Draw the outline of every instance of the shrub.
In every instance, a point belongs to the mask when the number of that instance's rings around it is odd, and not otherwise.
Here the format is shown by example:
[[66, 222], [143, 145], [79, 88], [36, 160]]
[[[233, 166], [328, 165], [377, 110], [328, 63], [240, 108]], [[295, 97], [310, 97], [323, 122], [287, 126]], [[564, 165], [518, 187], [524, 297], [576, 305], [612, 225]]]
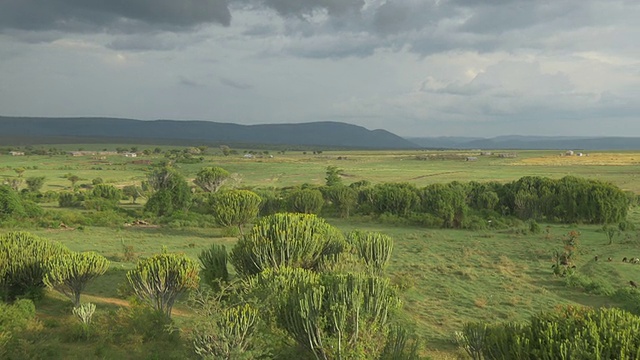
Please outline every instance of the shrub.
[[335, 228], [317, 216], [308, 214], [280, 213], [263, 218], [255, 224], [251, 231], [240, 239], [231, 251], [230, 260], [239, 275], [246, 276], [256, 274], [267, 268], [278, 268], [283, 266], [302, 267], [308, 269], [313, 269], [317, 267], [323, 257], [341, 252], [345, 244], [342, 234]]
[[26, 215], [25, 210], [21, 199], [19, 195], [15, 190], [10, 187], [6, 185], [0, 185], [0, 220], [7, 217], [14, 216], [20, 217]]
[[81, 253], [77, 252], [69, 252], [48, 260], [47, 267], [50, 272], [44, 276], [44, 283], [48, 286], [59, 291], [71, 299], [75, 307], [80, 306], [80, 297], [81, 293], [89, 282], [105, 273], [109, 267], [109, 261], [104, 257], [96, 253], [92, 252]]
[[213, 244], [210, 248], [202, 251], [199, 256], [199, 259], [201, 263], [201, 272], [203, 281], [208, 285], [215, 290], [220, 290], [220, 282], [229, 282], [229, 275], [227, 267], [227, 253], [224, 245]]
[[287, 198], [287, 202], [289, 211], [294, 212], [308, 214], [318, 214], [323, 206], [324, 202], [322, 194], [319, 190], [311, 189], [299, 189], [301, 190], [296, 190], [290, 193]]
[[25, 232], [11, 232], [0, 236], [0, 276], [2, 274], [0, 290], [8, 300], [12, 300], [21, 297], [36, 299], [43, 297], [43, 290], [45, 286], [44, 279], [49, 270], [48, 265], [50, 261], [65, 254], [68, 250], [63, 246], [35, 236]]
[[170, 317], [175, 300], [182, 294], [189, 290], [197, 288], [199, 281], [198, 269], [195, 263], [190, 259], [184, 255], [180, 255], [164, 253], [153, 256], [150, 258], [138, 261], [136, 267], [127, 273], [127, 278], [137, 296], [148, 304], [157, 311], [163, 313], [168, 317]]

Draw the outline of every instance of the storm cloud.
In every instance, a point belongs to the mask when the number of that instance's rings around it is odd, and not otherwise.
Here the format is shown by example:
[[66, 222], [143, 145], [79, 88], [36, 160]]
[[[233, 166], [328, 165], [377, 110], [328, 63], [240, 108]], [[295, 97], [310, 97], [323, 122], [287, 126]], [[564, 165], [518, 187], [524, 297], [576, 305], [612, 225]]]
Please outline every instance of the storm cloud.
[[624, 0], [244, 0], [3, 0], [0, 12], [0, 108], [8, 115], [41, 116], [116, 116], [146, 119], [167, 118], [256, 123], [338, 120], [375, 128], [385, 128], [401, 135], [498, 135], [503, 134], [640, 135], [640, 49], [635, 39], [640, 38], [640, 1]]

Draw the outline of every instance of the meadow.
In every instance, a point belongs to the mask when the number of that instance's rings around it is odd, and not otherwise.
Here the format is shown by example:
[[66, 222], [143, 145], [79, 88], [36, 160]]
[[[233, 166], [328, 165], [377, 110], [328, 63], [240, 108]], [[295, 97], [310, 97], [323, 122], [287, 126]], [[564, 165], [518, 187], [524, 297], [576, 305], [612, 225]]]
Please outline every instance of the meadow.
[[[380, 232], [392, 236], [395, 245], [388, 274], [400, 289], [404, 306], [402, 316], [415, 323], [415, 331], [424, 341], [426, 354], [435, 359], [467, 358], [454, 341], [454, 332], [470, 321], [520, 321], [540, 311], [549, 310], [561, 304], [632, 307], [616, 295], [616, 290], [628, 287], [629, 280], [640, 281], [640, 266], [622, 262], [622, 257], [640, 257], [640, 233], [634, 230], [619, 234], [611, 245], [599, 225], [540, 224], [542, 232], [532, 234], [524, 221], [507, 228], [478, 230], [425, 229], [392, 219], [355, 216], [347, 219], [327, 218], [328, 222], [345, 232], [356, 229]], [[315, 154], [311, 151], [261, 152], [252, 158], [244, 158], [245, 149], [226, 157], [217, 149], [208, 149], [198, 164], [178, 164], [180, 172], [191, 181], [202, 166], [219, 166], [235, 174], [233, 186], [250, 189], [282, 188], [304, 184], [324, 185], [326, 167], [335, 166], [343, 170], [342, 179], [347, 184], [364, 179], [373, 183], [406, 182], [418, 186], [455, 181], [513, 181], [525, 176], [541, 176], [555, 179], [570, 175], [610, 182], [624, 190], [640, 193], [640, 152], [595, 152], [583, 157], [561, 155], [559, 151], [517, 151], [516, 158], [502, 158], [495, 155], [512, 151], [495, 151], [492, 155], [482, 156], [476, 151], [325, 151]], [[83, 298], [107, 309], [129, 306], [121, 291], [127, 270], [133, 268], [135, 261], [127, 258], [125, 247], [137, 258], [160, 252], [164, 245], [170, 252], [181, 252], [195, 259], [200, 252], [214, 243], [223, 244], [230, 248], [237, 240], [227, 232], [214, 226], [203, 228], [160, 226], [123, 226], [114, 227], [48, 228], [24, 229], [47, 239], [61, 242], [74, 251], [97, 251], [112, 261], [110, 271], [87, 288]], [[118, 186], [138, 184], [146, 178], [149, 164], [134, 164], [136, 160], [162, 161], [163, 155], [147, 155], [133, 159], [115, 155], [104, 158], [45, 155], [17, 156], [0, 155], [0, 179], [39, 176], [47, 177], [42, 192], [68, 189], [71, 184], [65, 174], [78, 175], [80, 185], [101, 177], [106, 183]], [[554, 276], [551, 268], [553, 251], [562, 248], [562, 239], [570, 230], [580, 233], [576, 263], [581, 282], [571, 284], [564, 278]], [[125, 356], [127, 349], [108, 348], [98, 357], [96, 349], [67, 342], [58, 348], [62, 358], [113, 358]], [[69, 315], [60, 295], [50, 291], [39, 310], [39, 316], [50, 324], [56, 324], [51, 318], [67, 319]], [[179, 303], [176, 314], [178, 324], [194, 315], [184, 303]], [[631, 222], [640, 226], [640, 212], [634, 208], [628, 217]], [[122, 200], [122, 206], [136, 208], [145, 202], [142, 198], [136, 206]], [[58, 211], [56, 204], [45, 204], [46, 209]], [[20, 176], [15, 169], [25, 168]], [[85, 149], [92, 149], [92, 145], [81, 145]]]

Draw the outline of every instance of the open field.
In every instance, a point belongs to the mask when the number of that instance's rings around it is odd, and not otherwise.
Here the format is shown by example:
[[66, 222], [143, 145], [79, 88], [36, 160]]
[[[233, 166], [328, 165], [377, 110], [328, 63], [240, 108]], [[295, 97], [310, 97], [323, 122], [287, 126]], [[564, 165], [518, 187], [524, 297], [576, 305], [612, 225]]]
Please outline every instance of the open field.
[[[479, 152], [431, 151], [328, 151], [317, 154], [299, 151], [280, 154], [274, 151], [269, 155], [247, 159], [242, 156], [242, 150], [236, 155], [224, 156], [216, 149], [211, 149], [203, 156], [204, 162], [193, 164], [178, 164], [185, 175], [191, 179], [202, 166], [219, 166], [239, 175], [239, 185], [247, 187], [277, 188], [307, 183], [319, 185], [324, 183], [326, 166], [334, 165], [344, 170], [344, 181], [348, 183], [366, 179], [372, 183], [391, 182], [406, 182], [421, 186], [436, 183], [456, 181], [490, 181], [507, 182], [526, 176], [541, 176], [556, 178], [571, 175], [608, 181], [626, 190], [640, 193], [640, 182], [637, 177], [640, 172], [640, 152], [593, 152], [586, 156], [559, 156], [559, 151], [517, 151], [517, 158], [500, 158], [495, 155], [479, 157]], [[157, 162], [166, 159], [160, 155], [140, 156], [136, 158], [126, 158], [122, 156], [108, 156], [103, 159], [90, 156], [74, 157], [62, 155], [48, 156], [16, 156], [0, 155], [0, 179], [16, 178], [15, 168], [25, 167], [24, 177], [43, 176], [47, 178], [43, 191], [69, 188], [71, 183], [63, 177], [66, 173], [81, 177], [80, 183], [91, 183], [92, 179], [100, 177], [107, 183], [122, 185], [142, 182], [149, 165], [133, 163], [142, 160]], [[465, 161], [465, 157], [476, 157], [476, 161]]]
[[[524, 223], [505, 229], [491, 229], [480, 231], [428, 229], [391, 223], [380, 223], [368, 217], [355, 217], [350, 219], [327, 219], [344, 232], [356, 229], [376, 231], [390, 235], [395, 243], [389, 274], [393, 282], [402, 288], [403, 316], [416, 322], [416, 332], [425, 339], [428, 355], [436, 359], [466, 358], [453, 342], [453, 334], [469, 321], [520, 321], [539, 311], [548, 310], [559, 304], [576, 304], [594, 306], [628, 306], [609, 294], [627, 286], [630, 280], [640, 281], [640, 266], [621, 262], [623, 257], [640, 257], [640, 232], [629, 231], [621, 235], [609, 246], [600, 226], [541, 224], [542, 234], [529, 234]], [[204, 166], [220, 166], [238, 175], [236, 186], [250, 188], [279, 188], [307, 183], [318, 185], [324, 184], [326, 167], [332, 165], [344, 170], [343, 180], [346, 184], [364, 179], [373, 183], [406, 182], [419, 186], [456, 181], [512, 181], [524, 176], [542, 176], [556, 178], [571, 175], [610, 182], [625, 190], [640, 193], [640, 152], [592, 152], [587, 156], [560, 156], [558, 151], [518, 151], [515, 158], [480, 156], [478, 152], [432, 151], [327, 151], [317, 154], [302, 151], [266, 154], [253, 158], [244, 158], [241, 150], [238, 155], [224, 156], [216, 149], [209, 149], [200, 164], [178, 164], [180, 171], [190, 179]], [[218, 228], [127, 227], [105, 228], [89, 226], [73, 230], [49, 229], [27, 229], [33, 233], [64, 244], [73, 251], [97, 251], [112, 261], [110, 270], [87, 289], [85, 298], [110, 311], [129, 304], [118, 290], [126, 280], [125, 275], [135, 264], [124, 259], [124, 246], [130, 246], [136, 257], [148, 257], [165, 247], [172, 252], [182, 252], [194, 259], [204, 249], [215, 243], [232, 246], [237, 240]], [[115, 155], [96, 160], [91, 156], [16, 156], [0, 155], [0, 180], [17, 178], [16, 168], [24, 168], [23, 178], [45, 176], [46, 182], [43, 191], [69, 189], [71, 184], [64, 176], [73, 173], [81, 178], [78, 185], [99, 177], [107, 183], [122, 186], [143, 181], [151, 165], [132, 163], [141, 159], [156, 163], [166, 159], [160, 155], [141, 156], [133, 159]], [[580, 232], [576, 272], [591, 281], [594, 289], [568, 286], [563, 278], [553, 276], [551, 268], [553, 251], [563, 248], [560, 238], [573, 229]], [[59, 295], [50, 292], [39, 311], [41, 319], [60, 317], [68, 321], [67, 306]], [[76, 343], [64, 343], [58, 348], [64, 358], [85, 358], [93, 356], [94, 348], [78, 349]], [[183, 303], [176, 306], [176, 316], [178, 323], [194, 315]], [[126, 351], [110, 348], [104, 358], [126, 357]], [[640, 225], [640, 212], [635, 208], [628, 217], [636, 226]], [[58, 211], [55, 204], [46, 204], [47, 210]], [[593, 261], [596, 254], [601, 261]], [[466, 161], [471, 156], [478, 159]]]

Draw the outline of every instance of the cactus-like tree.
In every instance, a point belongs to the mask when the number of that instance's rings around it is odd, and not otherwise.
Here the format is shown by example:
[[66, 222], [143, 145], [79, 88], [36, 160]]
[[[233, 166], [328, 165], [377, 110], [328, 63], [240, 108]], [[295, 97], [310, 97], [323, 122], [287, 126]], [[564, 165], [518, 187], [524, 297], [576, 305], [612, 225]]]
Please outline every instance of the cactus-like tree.
[[44, 282], [47, 286], [60, 292], [69, 297], [72, 301], [75, 307], [79, 306], [81, 293], [90, 282], [96, 278], [106, 273], [109, 267], [109, 262], [105, 257], [94, 252], [69, 252], [60, 256], [50, 259], [47, 264], [49, 271], [44, 278]]
[[205, 167], [198, 172], [194, 181], [195, 184], [201, 188], [206, 192], [210, 192], [214, 193], [218, 191], [222, 186], [230, 177], [230, 173], [226, 170], [220, 167]]
[[283, 266], [300, 267], [307, 269], [316, 269], [323, 257], [336, 254], [342, 251], [345, 244], [342, 233], [322, 219], [314, 215], [294, 213], [278, 213], [261, 219], [255, 224], [251, 231], [240, 239], [231, 251], [230, 260], [239, 275], [246, 276], [256, 274], [267, 268], [278, 268]]
[[389, 236], [374, 232], [368, 232], [354, 231], [348, 234], [347, 239], [354, 247], [359, 255], [364, 261], [369, 271], [375, 274], [381, 275], [388, 265], [393, 248], [393, 241]]
[[45, 287], [44, 278], [49, 271], [48, 264], [50, 260], [61, 256], [69, 251], [63, 246], [25, 232], [11, 232], [0, 236], [0, 276], [0, 293], [10, 300], [24, 296], [35, 298], [42, 296], [42, 291]]
[[143, 260], [138, 261], [137, 266], [132, 270], [127, 273], [127, 278], [135, 293], [140, 299], [146, 302], [156, 310], [161, 312], [170, 317], [175, 300], [182, 294], [189, 290], [197, 288], [199, 283], [199, 270], [197, 264], [184, 255], [162, 253]]
[[257, 217], [262, 199], [254, 192], [247, 190], [230, 190], [216, 196], [212, 199], [212, 213], [219, 225], [226, 227], [237, 226], [241, 234], [243, 234], [243, 225], [252, 221]]
[[229, 282], [229, 275], [227, 267], [227, 261], [228, 257], [225, 245], [213, 244], [210, 248], [203, 250], [199, 255], [199, 259], [201, 263], [201, 273], [204, 282], [216, 290], [220, 290], [220, 282]]

